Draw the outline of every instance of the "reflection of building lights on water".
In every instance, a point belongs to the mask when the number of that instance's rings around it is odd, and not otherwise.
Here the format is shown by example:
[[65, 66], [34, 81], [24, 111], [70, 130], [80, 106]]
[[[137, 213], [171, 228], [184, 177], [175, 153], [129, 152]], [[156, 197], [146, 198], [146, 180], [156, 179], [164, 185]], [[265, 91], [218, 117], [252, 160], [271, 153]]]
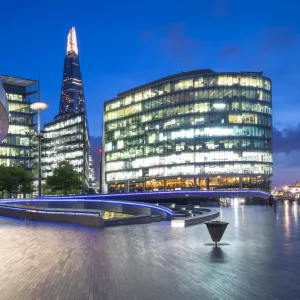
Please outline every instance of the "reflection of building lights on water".
[[286, 205], [284, 207], [284, 232], [286, 237], [289, 238], [290, 236], [290, 220], [289, 209], [290, 209], [288, 205], [288, 201], [286, 199], [285, 203]]
[[235, 223], [235, 227], [239, 227], [239, 221], [238, 210], [239, 202], [239, 198], [233, 198], [233, 202], [234, 214]]
[[220, 198], [220, 202], [221, 206], [231, 206], [231, 205], [233, 206], [244, 205], [246, 202], [245, 198], [241, 198], [237, 197], [238, 198], [231, 197], [233, 198]]
[[294, 219], [296, 224], [298, 224], [298, 220], [299, 208], [297, 201], [294, 201], [292, 209]]
[[241, 204], [245, 204], [245, 199], [243, 198], [234, 198], [233, 201], [233, 205], [236, 206], [237, 206]]

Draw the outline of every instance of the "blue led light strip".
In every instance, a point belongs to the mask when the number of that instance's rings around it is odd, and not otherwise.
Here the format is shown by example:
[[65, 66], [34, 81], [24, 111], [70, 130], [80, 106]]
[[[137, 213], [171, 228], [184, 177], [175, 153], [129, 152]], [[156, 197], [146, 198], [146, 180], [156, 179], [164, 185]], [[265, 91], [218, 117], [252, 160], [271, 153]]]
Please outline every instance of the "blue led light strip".
[[[12, 207], [4, 206], [0, 205], [0, 208], [11, 210], [24, 211], [34, 213], [50, 214], [65, 215], [79, 215], [92, 216], [96, 217], [100, 216], [100, 212], [99, 214], [93, 213], [83, 213], [77, 212], [79, 213], [73, 212], [66, 212], [46, 210], [31, 209]], [[15, 203], [17, 202], [13, 202], [11, 203]]]
[[96, 200], [80, 199], [69, 199], [72, 198], [76, 198], [74, 197], [62, 197], [56, 198], [58, 197], [52, 198], [32, 199], [21, 200], [15, 201], [9, 200], [1, 201], [1, 203], [12, 204], [18, 204], [26, 202], [41, 202], [39, 203], [46, 202], [98, 202], [105, 203], [120, 204], [127, 205], [144, 207], [162, 211], [172, 216], [173, 216], [173, 211], [170, 209], [159, 206], [143, 203], [125, 201], [109, 200], [100, 200], [102, 199]]
[[[271, 195], [270, 193], [264, 191], [256, 190], [209, 190], [197, 191], [191, 190], [188, 190], [184, 191], [177, 191], [175, 192], [171, 191], [151, 192], [133, 193], [111, 194], [86, 195], [63, 196], [59, 196], [60, 199], [67, 199], [71, 197], [74, 198], [93, 198], [102, 197], [129, 196], [150, 195], [175, 194], [203, 194], [208, 193], [212, 194], [217, 193], [229, 193], [233, 194], [246, 193], [260, 194]], [[57, 196], [45, 196], [47, 197], [42, 197], [42, 199], [50, 199], [57, 198]]]

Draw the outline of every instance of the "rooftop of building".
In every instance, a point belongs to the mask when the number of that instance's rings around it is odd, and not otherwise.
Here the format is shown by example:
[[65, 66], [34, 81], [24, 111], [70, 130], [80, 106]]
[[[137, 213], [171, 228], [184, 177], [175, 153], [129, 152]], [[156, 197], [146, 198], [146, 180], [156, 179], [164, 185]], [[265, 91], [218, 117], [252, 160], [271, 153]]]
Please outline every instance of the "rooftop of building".
[[38, 82], [38, 80], [29, 79], [17, 77], [1, 74], [3, 84], [6, 85], [22, 87], [26, 87], [34, 84]]
[[[262, 71], [258, 72], [251, 71], [229, 72], [216, 72], [210, 69], [197, 69], [199, 70], [194, 70], [190, 71], [182, 72], [164, 77], [136, 87], [117, 94], [117, 97], [122, 97], [132, 93], [137, 92], [146, 88], [150, 88], [150, 87], [180, 78], [187, 78], [192, 77], [196, 75], [211, 75], [222, 74], [227, 75], [232, 74], [232, 75], [236, 74], [237, 75], [260, 76], [264, 75]], [[114, 100], [115, 99], [111, 99], [107, 101]]]
[[[84, 116], [85, 114], [84, 112], [81, 112], [77, 113], [71, 113], [59, 114], [51, 121], [45, 123], [44, 127], [44, 131], [48, 131], [46, 130], [52, 127], [50, 126], [53, 126], [59, 123], [62, 123], [72, 119], [74, 119], [81, 116]], [[59, 128], [63, 130], [65, 128]], [[57, 130], [56, 128], [55, 130]]]

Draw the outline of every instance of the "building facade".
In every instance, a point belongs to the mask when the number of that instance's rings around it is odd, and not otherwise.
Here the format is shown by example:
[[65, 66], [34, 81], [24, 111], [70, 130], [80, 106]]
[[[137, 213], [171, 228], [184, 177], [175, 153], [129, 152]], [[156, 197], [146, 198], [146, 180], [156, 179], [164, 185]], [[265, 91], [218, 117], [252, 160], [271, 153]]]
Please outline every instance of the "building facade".
[[9, 121], [8, 102], [7, 101], [6, 93], [2, 84], [2, 79], [0, 75], [0, 141], [1, 143], [8, 133]]
[[68, 161], [73, 165], [74, 169], [82, 175], [86, 190], [95, 183], [95, 176], [89, 151], [89, 134], [87, 118], [85, 106], [85, 100], [81, 73], [79, 61], [76, 33], [75, 28], [71, 28], [68, 34], [67, 41], [67, 48], [65, 57], [60, 101], [59, 112], [52, 122], [45, 124], [43, 132], [42, 149], [42, 177], [45, 179], [52, 175], [53, 169], [57, 167], [58, 163], [64, 161]]
[[9, 126], [8, 133], [4, 140], [0, 144], [0, 165], [11, 167], [19, 166], [24, 168], [25, 170], [30, 171], [34, 168], [36, 153], [36, 143], [34, 126], [35, 127], [34, 119], [35, 113], [30, 108], [30, 104], [36, 101], [36, 98], [38, 89], [36, 80], [31, 80], [4, 75], [2, 75], [2, 81], [8, 103], [9, 119]]
[[86, 186], [89, 186], [89, 163], [87, 159], [88, 157], [88, 138], [84, 113], [70, 114], [68, 117], [56, 119], [49, 123], [45, 124], [43, 132], [42, 147], [42, 174], [44, 179], [53, 175], [53, 171], [57, 166], [59, 162], [68, 161], [73, 165], [74, 169], [81, 174]]
[[102, 175], [104, 179], [102, 188], [103, 192], [130, 192], [193, 189], [207, 190], [212, 189], [267, 189], [272, 172], [272, 103], [271, 80], [259, 72], [218, 73], [208, 69], [181, 73], [163, 78], [119, 94], [116, 98], [105, 102], [104, 107], [103, 142], [103, 156]]

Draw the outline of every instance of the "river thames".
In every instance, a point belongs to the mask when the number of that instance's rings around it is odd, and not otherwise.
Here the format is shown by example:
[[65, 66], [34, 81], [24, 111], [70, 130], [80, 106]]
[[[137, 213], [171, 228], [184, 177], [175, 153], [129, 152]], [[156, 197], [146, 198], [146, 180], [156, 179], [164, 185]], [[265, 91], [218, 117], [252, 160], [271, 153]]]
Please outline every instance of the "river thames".
[[233, 206], [220, 209], [220, 219], [230, 222], [218, 249], [214, 247], [207, 230], [204, 224], [183, 228], [171, 228], [169, 222], [156, 223], [141, 225], [113, 227], [102, 229], [42, 222], [32, 222], [4, 217], [0, 217], [0, 235], [1, 239], [0, 254], [0, 299], [91, 299], [131, 299], [249, 299], [300, 299], [300, 206], [280, 203], [277, 208], [264, 206]]

